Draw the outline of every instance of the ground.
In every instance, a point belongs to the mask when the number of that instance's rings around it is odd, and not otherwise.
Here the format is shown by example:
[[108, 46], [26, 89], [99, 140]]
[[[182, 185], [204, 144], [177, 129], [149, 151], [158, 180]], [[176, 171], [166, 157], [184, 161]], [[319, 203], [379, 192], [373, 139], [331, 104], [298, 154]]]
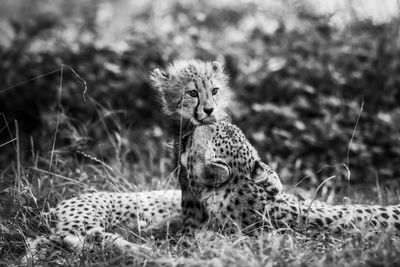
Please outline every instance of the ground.
[[[129, 229], [118, 231], [132, 241], [145, 244], [151, 247], [154, 252], [151, 260], [154, 267], [163, 264], [173, 265], [179, 263], [189, 266], [258, 266], [262, 265], [281, 266], [361, 266], [374, 266], [378, 265], [393, 266], [400, 260], [400, 238], [382, 233], [377, 234], [357, 233], [347, 233], [336, 235], [313, 232], [301, 233], [274, 231], [257, 236], [247, 236], [239, 234], [227, 236], [217, 234], [200, 236], [195, 239], [186, 237], [161, 234], [137, 238]], [[36, 183], [32, 184], [21, 176], [14, 188], [3, 191], [1, 195], [3, 220], [1, 222], [2, 226], [1, 253], [2, 264], [11, 264], [23, 254], [23, 239], [41, 233], [46, 233], [45, 221], [39, 219], [44, 209], [65, 198], [83, 191], [91, 191], [95, 187], [104, 190], [142, 190], [146, 189], [144, 185], [137, 189], [133, 185], [129, 188], [119, 179], [118, 174], [108, 172], [93, 164], [83, 165], [76, 161], [80, 170], [64, 168], [65, 174], [47, 175], [45, 170], [39, 169], [25, 168], [21, 171], [26, 177], [37, 176]], [[114, 249], [97, 247], [94, 251], [86, 251], [81, 255], [77, 255], [68, 248], [49, 249], [44, 262], [49, 264], [70, 265], [82, 264], [87, 265], [94, 264], [102, 266], [129, 264], [134, 263], [140, 265], [144, 265], [143, 259], [129, 257]], [[379, 199], [393, 203], [397, 201], [397, 196], [374, 187], [370, 191], [375, 191], [375, 195], [366, 195], [360, 190], [354, 189], [351, 201], [355, 202], [372, 203], [380, 203]], [[152, 189], [158, 189], [168, 187], [160, 183], [153, 184]], [[79, 175], [67, 177], [68, 173], [79, 173]], [[343, 202], [351, 200], [347, 198], [342, 198]], [[172, 181], [170, 187], [177, 181]], [[335, 197], [340, 200], [340, 195]]]

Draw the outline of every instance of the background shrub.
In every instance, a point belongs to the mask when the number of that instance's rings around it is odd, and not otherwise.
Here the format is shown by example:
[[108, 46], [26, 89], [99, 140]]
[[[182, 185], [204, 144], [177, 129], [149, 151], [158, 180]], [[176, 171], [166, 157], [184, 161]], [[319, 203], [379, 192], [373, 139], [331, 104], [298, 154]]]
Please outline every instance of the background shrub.
[[[175, 58], [217, 59], [225, 62], [236, 98], [231, 107], [233, 122], [241, 127], [266, 160], [278, 170], [285, 182], [293, 184], [308, 176], [303, 185], [316, 185], [330, 175], [337, 175], [336, 185], [345, 184], [348, 173], [342, 162], [348, 165], [353, 183], [371, 183], [377, 180], [389, 184], [399, 176], [400, 136], [398, 123], [400, 118], [399, 65], [399, 18], [388, 15], [383, 20], [371, 16], [361, 20], [356, 4], [336, 12], [321, 12], [315, 1], [297, 1], [232, 3], [228, 1], [203, 1], [199, 3], [180, 1], [69, 1], [9, 1], [5, 2], [2, 18], [3, 35], [0, 48], [0, 111], [6, 119], [1, 122], [0, 165], [4, 168], [16, 160], [15, 146], [6, 143], [15, 135], [15, 119], [18, 123], [22, 158], [26, 165], [32, 164], [35, 155], [39, 155], [38, 164], [48, 164], [52, 154], [63, 160], [86, 158], [79, 151], [98, 158], [122, 171], [127, 168], [136, 173], [144, 171], [139, 166], [153, 165], [148, 176], [159, 179], [160, 173], [171, 173], [173, 165], [167, 150], [167, 129], [148, 79], [149, 71], [156, 67], [162, 67]], [[337, 24], [338, 17], [353, 14], [345, 24]], [[87, 84], [86, 102], [83, 97], [84, 86], [82, 78]], [[58, 131], [54, 151], [52, 147], [56, 127]], [[57, 103], [61, 87], [60, 110]]]

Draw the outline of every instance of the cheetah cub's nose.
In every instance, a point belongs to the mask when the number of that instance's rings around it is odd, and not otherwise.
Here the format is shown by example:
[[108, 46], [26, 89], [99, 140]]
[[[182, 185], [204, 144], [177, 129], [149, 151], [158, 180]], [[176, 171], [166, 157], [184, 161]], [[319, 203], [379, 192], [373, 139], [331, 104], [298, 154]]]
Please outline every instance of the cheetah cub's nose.
[[208, 108], [204, 107], [203, 109], [206, 114], [209, 115], [213, 112], [214, 108]]

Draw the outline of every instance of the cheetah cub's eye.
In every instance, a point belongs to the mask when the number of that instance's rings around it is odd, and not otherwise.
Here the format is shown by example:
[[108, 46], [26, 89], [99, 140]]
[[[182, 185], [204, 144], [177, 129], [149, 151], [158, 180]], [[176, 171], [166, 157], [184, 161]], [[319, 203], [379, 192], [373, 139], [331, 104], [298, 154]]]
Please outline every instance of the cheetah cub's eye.
[[220, 88], [215, 87], [217, 88], [213, 88], [211, 92], [212, 92], [212, 95], [216, 95], [218, 93], [219, 89]]
[[198, 96], [198, 92], [195, 90], [191, 90], [186, 93], [188, 94], [192, 97], [197, 97]]

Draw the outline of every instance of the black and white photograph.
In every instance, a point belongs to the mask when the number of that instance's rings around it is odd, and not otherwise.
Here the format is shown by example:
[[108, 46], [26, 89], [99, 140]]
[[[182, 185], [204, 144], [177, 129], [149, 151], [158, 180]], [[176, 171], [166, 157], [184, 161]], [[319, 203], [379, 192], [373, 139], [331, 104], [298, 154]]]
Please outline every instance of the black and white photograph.
[[182, 267], [375, 266], [400, 266], [400, 0], [107, 0], [2, 0], [0, 4], [0, 266], [105, 266]]

